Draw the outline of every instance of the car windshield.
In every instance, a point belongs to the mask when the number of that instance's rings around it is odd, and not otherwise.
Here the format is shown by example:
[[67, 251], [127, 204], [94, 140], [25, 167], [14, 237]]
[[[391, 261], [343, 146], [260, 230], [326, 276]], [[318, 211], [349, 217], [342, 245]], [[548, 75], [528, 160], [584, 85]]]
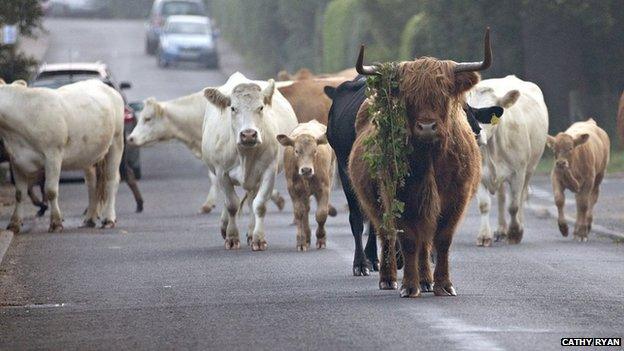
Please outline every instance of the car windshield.
[[55, 89], [68, 84], [74, 83], [80, 81], [91, 79], [101, 79], [100, 75], [96, 72], [86, 72], [82, 71], [74, 72], [63, 71], [61, 72], [43, 72], [39, 74], [31, 86], [36, 87], [43, 87]]
[[171, 22], [166, 26], [165, 32], [169, 34], [209, 34], [209, 29], [208, 25], [204, 23], [190, 22]]
[[202, 11], [200, 4], [194, 2], [176, 1], [168, 2], [163, 4], [162, 12], [162, 16], [166, 17], [173, 15], [206, 15]]

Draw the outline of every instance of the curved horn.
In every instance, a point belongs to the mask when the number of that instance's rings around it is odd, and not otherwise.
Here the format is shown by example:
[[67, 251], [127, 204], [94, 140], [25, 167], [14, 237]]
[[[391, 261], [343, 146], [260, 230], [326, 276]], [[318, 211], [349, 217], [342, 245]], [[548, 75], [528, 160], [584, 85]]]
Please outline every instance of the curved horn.
[[365, 47], [362, 43], [360, 49], [356, 65], [356, 70], [359, 74], [364, 75], [379, 75], [379, 74], [374, 66], [363, 66], [364, 55], [364, 51]]
[[492, 53], [490, 39], [490, 29], [491, 28], [487, 27], [485, 32], [484, 45], [484, 60], [480, 62], [467, 62], [457, 63], [454, 69], [455, 73], [467, 71], [481, 71], [486, 69], [490, 67], [492, 63]]

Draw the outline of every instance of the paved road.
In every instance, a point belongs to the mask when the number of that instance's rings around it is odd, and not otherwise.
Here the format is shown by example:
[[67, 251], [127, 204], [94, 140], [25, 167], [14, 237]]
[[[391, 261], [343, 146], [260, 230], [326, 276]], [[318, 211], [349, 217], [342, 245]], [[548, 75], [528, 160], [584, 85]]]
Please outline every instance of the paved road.
[[[474, 245], [479, 221], [474, 204], [456, 236], [452, 252], [452, 277], [459, 294], [457, 298], [436, 298], [429, 294], [414, 300], [400, 299], [396, 291], [378, 291], [376, 277], [351, 277], [352, 243], [342, 195], [337, 190], [332, 196], [341, 213], [328, 221], [329, 242], [326, 250], [296, 253], [291, 208], [280, 213], [270, 205], [267, 217], [269, 251], [255, 254], [246, 248], [232, 252], [224, 250], [217, 223], [217, 214], [197, 215], [208, 185], [203, 166], [181, 146], [171, 143], [143, 150], [145, 179], [140, 184], [147, 205], [144, 214], [134, 214], [132, 196], [122, 184], [118, 206], [118, 228], [108, 231], [77, 229], [87, 196], [82, 184], [62, 184], [60, 197], [67, 227], [63, 234], [46, 234], [47, 220], [27, 220], [28, 233], [16, 236], [0, 268], [0, 349], [281, 349], [364, 350], [372, 349], [559, 350], [561, 337], [624, 337], [624, 246], [593, 237], [584, 245], [561, 237], [553, 220], [527, 216], [525, 239], [521, 245], [478, 248]], [[222, 73], [185, 68], [162, 71], [155, 68], [155, 60], [143, 55], [141, 22], [47, 21], [53, 40], [49, 61], [65, 60], [71, 54], [74, 60], [102, 59], [109, 63], [119, 79], [131, 79], [136, 86], [129, 94], [132, 99], [153, 95], [166, 99], [224, 81]], [[281, 178], [278, 187], [285, 192]]]

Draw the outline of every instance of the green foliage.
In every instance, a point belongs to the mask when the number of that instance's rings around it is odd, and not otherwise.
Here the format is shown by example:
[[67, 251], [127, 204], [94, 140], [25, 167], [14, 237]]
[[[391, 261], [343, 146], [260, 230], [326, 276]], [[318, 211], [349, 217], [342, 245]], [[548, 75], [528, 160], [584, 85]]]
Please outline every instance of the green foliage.
[[359, 30], [358, 11], [356, 10], [358, 6], [358, 0], [334, 0], [329, 3], [325, 12], [323, 32], [323, 62], [322, 66], [324, 71], [331, 72], [340, 70], [352, 64], [353, 58], [347, 54], [353, 51], [353, 40], [358, 38]]
[[32, 35], [35, 29], [41, 27], [41, 19], [43, 15], [43, 12], [39, 3], [39, 0], [4, 0], [0, 2], [0, 26], [5, 24], [18, 25], [20, 34], [28, 36]]
[[[0, 2], [0, 27], [7, 24], [12, 25], [18, 25], [20, 36], [33, 36], [36, 29], [41, 27], [41, 20], [43, 13], [38, 0], [5, 0]], [[19, 79], [29, 79], [32, 72], [37, 64], [36, 60], [21, 53], [18, 53], [15, 46], [0, 46], [0, 77], [9, 82]]]
[[369, 167], [371, 176], [376, 179], [379, 185], [380, 201], [383, 209], [382, 226], [388, 235], [397, 235], [396, 219], [401, 217], [404, 210], [404, 203], [397, 199], [397, 193], [405, 184], [405, 180], [410, 171], [407, 157], [412, 151], [408, 138], [405, 104], [399, 95], [398, 63], [387, 63], [378, 65], [380, 76], [368, 76], [366, 93], [371, 103], [368, 110], [371, 121], [375, 127], [375, 132], [364, 141], [365, 151], [363, 157]]

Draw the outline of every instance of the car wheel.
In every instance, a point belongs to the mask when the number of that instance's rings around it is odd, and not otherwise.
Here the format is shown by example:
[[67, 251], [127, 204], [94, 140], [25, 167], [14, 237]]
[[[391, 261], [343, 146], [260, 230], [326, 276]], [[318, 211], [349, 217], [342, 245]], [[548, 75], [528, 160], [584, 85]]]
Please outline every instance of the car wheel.
[[164, 59], [161, 54], [158, 54], [157, 57], [157, 61], [158, 67], [163, 68], [165, 68], [169, 66], [169, 62]]

